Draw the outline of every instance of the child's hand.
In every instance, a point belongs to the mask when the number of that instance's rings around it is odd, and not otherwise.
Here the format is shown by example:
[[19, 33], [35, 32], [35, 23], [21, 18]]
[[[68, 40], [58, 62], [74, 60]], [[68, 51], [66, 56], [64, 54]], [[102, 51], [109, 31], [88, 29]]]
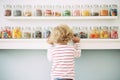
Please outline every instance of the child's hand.
[[75, 43], [79, 43], [80, 42], [80, 38], [79, 37], [75, 37], [75, 35], [72, 40], [74, 44]]
[[53, 45], [53, 41], [51, 41], [48, 37], [47, 42], [47, 43]]

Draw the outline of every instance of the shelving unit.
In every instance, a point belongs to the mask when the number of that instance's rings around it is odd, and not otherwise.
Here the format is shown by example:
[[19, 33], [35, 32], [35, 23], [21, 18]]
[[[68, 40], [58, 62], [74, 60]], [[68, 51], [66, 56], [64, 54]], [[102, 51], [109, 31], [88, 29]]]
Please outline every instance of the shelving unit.
[[[0, 49], [47, 49], [49, 46], [50, 45], [46, 43], [46, 39], [0, 39]], [[84, 49], [120, 49], [120, 39], [81, 39], [81, 48]]]
[[[49, 45], [46, 43], [46, 39], [0, 39], [0, 49], [47, 49]], [[104, 20], [111, 20], [118, 19], [118, 16], [62, 16], [58, 17], [52, 16], [48, 17], [42, 16], [38, 17], [38, 16], [36, 17], [30, 16], [28, 17], [5, 17], [5, 19], [10, 20], [85, 20], [83, 19], [88, 20], [101, 20], [99, 19]], [[120, 39], [81, 39], [81, 49], [120, 49]]]
[[118, 19], [118, 16], [62, 16], [58, 17], [52, 16], [49, 17], [45, 16], [47, 17], [42, 16], [38, 17], [40, 16], [34, 17], [31, 16], [27, 17], [5, 17], [5, 19], [12, 20], [17, 20], [15, 19], [21, 20], [30, 19], [28, 20], [33, 19], [33, 20], [38, 19], [46, 19], [44, 20], [48, 19], [52, 20], [50, 19], [55, 20], [59, 20], [68, 19], [66, 20], [72, 19], [76, 19], [74, 20], [81, 19]]

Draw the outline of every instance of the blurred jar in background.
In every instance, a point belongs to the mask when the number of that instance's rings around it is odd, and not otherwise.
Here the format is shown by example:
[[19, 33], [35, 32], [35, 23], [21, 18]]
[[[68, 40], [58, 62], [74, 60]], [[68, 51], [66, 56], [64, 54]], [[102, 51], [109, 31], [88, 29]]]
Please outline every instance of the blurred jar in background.
[[91, 16], [91, 5], [83, 5], [81, 6], [82, 10], [82, 16]]
[[43, 31], [43, 38], [48, 38], [50, 36], [52, 28], [50, 27], [44, 27], [42, 31]]
[[109, 10], [108, 5], [104, 4], [102, 5], [100, 5], [100, 16], [109, 16]]
[[17, 39], [21, 39], [22, 37], [22, 28], [20, 27], [12, 27], [12, 38]]
[[20, 5], [13, 5], [13, 16], [22, 16], [22, 6]]
[[55, 5], [53, 11], [54, 9], [54, 16], [61, 16], [61, 12], [63, 12], [61, 10], [61, 6], [59, 5]]
[[3, 39], [7, 39], [12, 38], [12, 36], [11, 27], [7, 26], [6, 26], [1, 29], [2, 31], [1, 32], [2, 34], [1, 35]]
[[23, 30], [23, 38], [28, 39], [32, 38], [31, 37], [31, 27], [23, 27], [22, 32]]
[[109, 10], [110, 16], [117, 16], [118, 14], [116, 13], [118, 13], [117, 9], [117, 5], [113, 4], [114, 5], [109, 5], [110, 11]]
[[69, 5], [64, 6], [66, 5], [64, 5], [62, 9], [63, 9], [62, 14], [62, 16], [71, 16], [71, 6]]
[[35, 32], [35, 38], [42, 38], [42, 30], [40, 26], [38, 27], [36, 27]]
[[89, 39], [90, 38], [94, 39], [95, 38], [99, 38], [99, 34], [100, 36], [98, 27], [90, 27]]
[[80, 28], [80, 33], [79, 31], [80, 38], [88, 38], [88, 31], [87, 27], [83, 26], [81, 27]]
[[107, 26], [102, 26], [104, 27], [100, 27], [100, 38], [105, 39], [103, 38], [107, 39], [105, 38], [110, 38], [110, 33]]
[[112, 26], [114, 27], [109, 27], [111, 28], [110, 37], [110, 38], [114, 39], [118, 39], [118, 26]]
[[2, 37], [2, 27], [0, 27], [0, 40]]
[[4, 16], [11, 16], [12, 14], [12, 5], [4, 5], [3, 8], [5, 9]]
[[45, 6], [45, 16], [53, 16], [53, 6], [52, 5], [49, 5]]
[[35, 16], [42, 16], [43, 15], [42, 10], [42, 5], [36, 5], [38, 6], [34, 6], [35, 12]]
[[23, 10], [24, 8], [23, 12], [23, 16], [32, 16], [32, 6], [30, 5], [23, 5]]
[[74, 34], [75, 37], [81, 37], [79, 36], [80, 28], [81, 27], [74, 26], [72, 27]]
[[81, 11], [79, 10], [81, 10], [80, 5], [73, 5], [72, 8], [73, 12], [72, 10], [72, 15], [75, 16], [80, 16], [81, 15]]
[[92, 8], [92, 16], [99, 16], [100, 8], [99, 10], [99, 5], [93, 5]]

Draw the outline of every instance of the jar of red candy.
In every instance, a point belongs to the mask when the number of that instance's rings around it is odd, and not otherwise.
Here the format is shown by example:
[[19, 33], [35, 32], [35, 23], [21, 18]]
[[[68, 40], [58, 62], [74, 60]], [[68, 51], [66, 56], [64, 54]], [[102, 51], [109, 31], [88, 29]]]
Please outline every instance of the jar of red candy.
[[112, 26], [114, 27], [109, 27], [111, 28], [110, 37], [113, 39], [118, 39], [118, 26]]

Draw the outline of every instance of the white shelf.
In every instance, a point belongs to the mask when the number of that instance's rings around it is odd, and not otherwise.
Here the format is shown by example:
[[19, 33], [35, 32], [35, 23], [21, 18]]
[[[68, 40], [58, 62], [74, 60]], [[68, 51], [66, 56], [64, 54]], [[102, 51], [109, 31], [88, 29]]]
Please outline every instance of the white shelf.
[[46, 17], [42, 16], [38, 17], [40, 16], [36, 17], [28, 16], [30, 17], [5, 17], [6, 19], [11, 20], [17, 20], [18, 18], [18, 20], [31, 19], [29, 20], [34, 19], [51, 19], [56, 20], [69, 19], [67, 20], [71, 19], [69, 20], [74, 19], [118, 19], [118, 16], [62, 16], [58, 17], [54, 16], [47, 17], [46, 15]]
[[[48, 45], [46, 42], [46, 39], [0, 39], [0, 49], [47, 49]], [[120, 49], [120, 39], [81, 39], [81, 48], [84, 49]]]

